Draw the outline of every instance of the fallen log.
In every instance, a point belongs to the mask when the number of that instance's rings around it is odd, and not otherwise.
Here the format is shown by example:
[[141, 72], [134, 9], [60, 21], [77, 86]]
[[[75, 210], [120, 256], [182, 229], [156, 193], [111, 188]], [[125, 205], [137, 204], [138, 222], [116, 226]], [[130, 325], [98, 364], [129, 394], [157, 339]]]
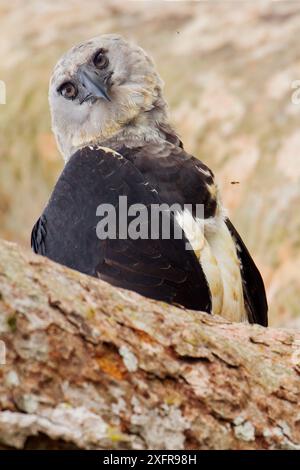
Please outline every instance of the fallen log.
[[300, 333], [245, 324], [232, 324], [216, 316], [188, 311], [144, 298], [134, 293], [115, 288], [99, 280], [88, 277], [25, 251], [13, 244], [0, 241], [0, 338], [7, 353], [0, 368], [0, 448], [162, 449], [300, 449]]

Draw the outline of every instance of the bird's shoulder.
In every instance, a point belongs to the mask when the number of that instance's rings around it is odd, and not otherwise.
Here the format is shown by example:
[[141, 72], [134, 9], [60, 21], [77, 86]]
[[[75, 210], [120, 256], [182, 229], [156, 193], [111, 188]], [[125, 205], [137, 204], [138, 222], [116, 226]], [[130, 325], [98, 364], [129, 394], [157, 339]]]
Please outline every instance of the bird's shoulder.
[[215, 215], [218, 203], [218, 190], [214, 175], [211, 169], [200, 160], [186, 152], [182, 146], [166, 141], [146, 143], [137, 147], [123, 146], [118, 150], [126, 159], [130, 161], [137, 167], [144, 177], [158, 192], [163, 202], [170, 204], [178, 203], [182, 205], [188, 205], [203, 204], [204, 208], [205, 218], [212, 217]]

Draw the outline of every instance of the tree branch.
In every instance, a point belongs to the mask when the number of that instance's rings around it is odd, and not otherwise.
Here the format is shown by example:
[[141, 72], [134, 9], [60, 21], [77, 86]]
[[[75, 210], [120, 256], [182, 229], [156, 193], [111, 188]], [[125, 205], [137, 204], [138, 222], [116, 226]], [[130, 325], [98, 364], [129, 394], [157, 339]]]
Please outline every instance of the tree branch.
[[133, 293], [114, 288], [103, 282], [83, 275], [22, 250], [14, 244], [0, 241], [0, 336], [6, 346], [6, 365], [0, 366], [0, 440], [3, 447], [25, 448], [144, 449], [220, 449], [300, 448], [300, 334], [288, 331], [226, 322], [220, 318], [184, 310], [146, 299]]

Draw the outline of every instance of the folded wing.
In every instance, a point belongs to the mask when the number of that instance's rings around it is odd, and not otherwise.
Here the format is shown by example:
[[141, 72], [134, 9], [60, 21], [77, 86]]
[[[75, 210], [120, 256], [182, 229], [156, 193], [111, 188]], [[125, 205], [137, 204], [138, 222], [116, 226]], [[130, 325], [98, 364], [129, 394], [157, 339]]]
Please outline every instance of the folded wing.
[[[211, 296], [203, 271], [193, 251], [186, 250], [187, 241], [184, 236], [180, 239], [164, 239], [160, 230], [158, 239], [112, 239], [100, 240], [95, 231], [100, 218], [96, 214], [99, 204], [108, 204], [115, 209], [118, 220], [119, 196], [126, 196], [128, 207], [141, 202], [149, 208], [152, 204], [161, 204], [159, 196], [142, 174], [131, 162], [112, 150], [96, 147], [86, 147], [73, 155], [65, 167], [55, 187], [48, 204], [32, 231], [32, 247], [34, 251], [71, 268], [107, 281], [114, 285], [135, 291], [148, 297], [180, 305], [194, 310], [211, 311]], [[170, 233], [173, 234], [176, 227], [176, 220], [170, 212]], [[151, 229], [150, 210], [148, 222], [149, 234]], [[128, 224], [134, 219], [129, 217]]]

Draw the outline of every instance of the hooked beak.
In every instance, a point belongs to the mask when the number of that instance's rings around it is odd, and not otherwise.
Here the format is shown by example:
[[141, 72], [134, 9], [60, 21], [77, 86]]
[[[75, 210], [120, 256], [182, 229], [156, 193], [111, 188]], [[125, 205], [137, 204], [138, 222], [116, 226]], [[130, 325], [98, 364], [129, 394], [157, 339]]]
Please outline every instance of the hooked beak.
[[102, 98], [107, 101], [111, 101], [111, 98], [109, 97], [108, 90], [110, 87], [110, 78], [112, 73], [101, 74], [86, 65], [82, 65], [78, 71], [78, 76], [79, 80], [87, 92], [82, 101], [81, 100], [81, 104], [90, 98]]

